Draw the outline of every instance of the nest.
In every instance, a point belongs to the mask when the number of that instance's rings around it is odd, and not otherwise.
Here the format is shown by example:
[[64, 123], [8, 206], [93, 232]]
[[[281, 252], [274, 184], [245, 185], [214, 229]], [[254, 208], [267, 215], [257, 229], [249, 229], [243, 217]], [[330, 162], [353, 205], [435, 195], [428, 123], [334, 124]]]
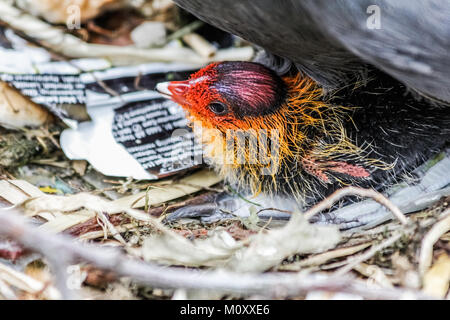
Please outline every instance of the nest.
[[[393, 203], [377, 192], [350, 187], [339, 191], [304, 214], [294, 213], [289, 222], [262, 221], [256, 213], [262, 209], [250, 204], [248, 218], [237, 217], [207, 224], [192, 219], [169, 224], [163, 222], [163, 218], [178, 208], [211, 202], [217, 194], [226, 190], [220, 179], [213, 171], [202, 168], [155, 181], [144, 181], [103, 176], [84, 160], [69, 160], [61, 150], [57, 139], [64, 125], [30, 101], [14, 100], [13, 106], [32, 114], [23, 121], [8, 114], [8, 120], [22, 128], [2, 128], [0, 134], [0, 204], [4, 209], [0, 216], [0, 297], [6, 299], [59, 299], [63, 298], [118, 299], [250, 299], [258, 298], [281, 299], [356, 299], [447, 298], [450, 275], [450, 219], [449, 198], [442, 198], [423, 210], [404, 216]], [[108, 57], [114, 65], [125, 65], [131, 61], [176, 61], [200, 63], [231, 58], [246, 60], [252, 56], [254, 49], [238, 45], [226, 50], [218, 49], [194, 31], [202, 25], [200, 21], [186, 22], [172, 3], [165, 1], [137, 1], [133, 8], [121, 1], [102, 1], [83, 18], [81, 28], [74, 31], [63, 26], [51, 25], [42, 18], [58, 24], [67, 19], [59, 6], [50, 6], [52, 1], [34, 1], [29, 15], [18, 8], [1, 4], [0, 19], [10, 27], [33, 41], [37, 45], [52, 50], [60, 59], [87, 57]], [[392, 212], [392, 219], [374, 228], [343, 231], [332, 225], [311, 224], [309, 219], [348, 195], [374, 199]], [[163, 22], [169, 32], [168, 40], [182, 39], [185, 46], [178, 48], [158, 47], [143, 49], [129, 47], [132, 29], [144, 22]], [[107, 17], [128, 16], [128, 24], [111, 27]], [[96, 17], [111, 7], [104, 4], [121, 3], [119, 11]], [[36, 123], [40, 126], [34, 129], [22, 127]], [[30, 21], [43, 27], [38, 31]], [[3, 90], [0, 98], [8, 99]]]

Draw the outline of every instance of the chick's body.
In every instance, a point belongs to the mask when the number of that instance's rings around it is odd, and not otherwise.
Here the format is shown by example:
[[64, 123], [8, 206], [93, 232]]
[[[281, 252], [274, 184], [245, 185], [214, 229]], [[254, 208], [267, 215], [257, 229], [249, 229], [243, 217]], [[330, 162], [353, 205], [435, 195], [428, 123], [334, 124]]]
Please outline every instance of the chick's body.
[[340, 187], [347, 185], [355, 185], [382, 189], [397, 181], [399, 177], [409, 173], [431, 156], [438, 153], [450, 137], [450, 113], [443, 107], [415, 98], [401, 83], [382, 73], [373, 71], [364, 83], [357, 82], [343, 89], [325, 94], [315, 81], [299, 74], [281, 78], [273, 72], [259, 64], [246, 62], [225, 62], [208, 66], [184, 82], [174, 82], [158, 87], [187, 110], [194, 128], [205, 148], [205, 154], [214, 168], [229, 182], [241, 190], [256, 194], [261, 192], [267, 194], [286, 195], [308, 203], [324, 197]]

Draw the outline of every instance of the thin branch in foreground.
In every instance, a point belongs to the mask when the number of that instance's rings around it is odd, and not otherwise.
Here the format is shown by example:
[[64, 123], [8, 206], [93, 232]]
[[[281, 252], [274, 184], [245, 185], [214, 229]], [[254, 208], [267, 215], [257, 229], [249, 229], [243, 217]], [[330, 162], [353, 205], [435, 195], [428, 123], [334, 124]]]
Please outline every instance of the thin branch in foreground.
[[382, 194], [372, 189], [367, 189], [356, 187], [351, 186], [349, 187], [343, 188], [336, 191], [328, 197], [323, 200], [314, 206], [305, 213], [305, 217], [308, 221], [314, 215], [319, 213], [324, 210], [331, 208], [333, 204], [341, 199], [346, 196], [358, 196], [363, 197], [370, 198], [384, 206], [393, 213], [394, 216], [404, 225], [408, 224], [408, 220], [403, 214], [398, 207]]
[[[363, 282], [348, 276], [305, 275], [294, 273], [275, 273], [255, 274], [231, 272], [223, 270], [208, 271], [166, 267], [129, 258], [115, 249], [90, 245], [84, 245], [67, 236], [47, 233], [27, 224], [25, 219], [17, 214], [19, 210], [4, 210], [0, 215], [0, 234], [7, 236], [29, 248], [41, 253], [45, 256], [54, 264], [58, 264], [57, 270], [65, 270], [70, 263], [82, 260], [90, 263], [102, 269], [110, 270], [121, 276], [129, 277], [135, 281], [159, 288], [171, 288], [204, 289], [243, 294], [261, 293], [269, 297], [282, 297], [297, 296], [312, 291], [344, 292], [358, 295], [370, 299], [428, 299], [432, 298], [418, 291], [386, 288], [369, 287]], [[61, 288], [65, 284], [58, 280], [57, 286], [65, 298], [72, 298], [73, 294], [69, 293], [67, 287]]]

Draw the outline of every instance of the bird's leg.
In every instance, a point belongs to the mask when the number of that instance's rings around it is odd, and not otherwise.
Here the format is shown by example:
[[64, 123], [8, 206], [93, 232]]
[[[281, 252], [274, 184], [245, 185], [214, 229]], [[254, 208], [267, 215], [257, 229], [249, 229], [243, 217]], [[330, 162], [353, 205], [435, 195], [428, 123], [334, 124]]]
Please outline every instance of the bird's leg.
[[199, 219], [203, 222], [212, 222], [233, 217], [229, 212], [233, 211], [234, 203], [234, 198], [225, 192], [221, 192], [215, 196], [212, 202], [203, 203], [203, 204], [185, 206], [172, 212], [165, 217], [164, 222], [173, 222], [178, 220], [187, 218], [192, 219]]
[[165, 218], [164, 222], [173, 222], [180, 219], [198, 219], [202, 222], [207, 223], [215, 222], [221, 220], [239, 217], [244, 218], [250, 215], [251, 207], [256, 208], [258, 217], [264, 220], [268, 219], [283, 220], [287, 220], [291, 217], [291, 212], [299, 209], [296, 202], [288, 199], [270, 198], [262, 195], [250, 200], [244, 198], [239, 196], [222, 192], [217, 195], [213, 202], [206, 203], [198, 205], [192, 205], [183, 207], [171, 213]]

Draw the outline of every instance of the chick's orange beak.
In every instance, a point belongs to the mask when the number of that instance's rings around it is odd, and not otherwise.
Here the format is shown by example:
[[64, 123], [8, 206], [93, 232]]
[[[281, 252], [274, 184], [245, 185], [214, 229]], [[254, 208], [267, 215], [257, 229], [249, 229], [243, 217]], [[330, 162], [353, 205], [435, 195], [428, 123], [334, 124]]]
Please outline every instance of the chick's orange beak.
[[186, 95], [190, 87], [189, 79], [185, 81], [177, 81], [157, 83], [156, 90], [163, 95], [177, 103], [185, 106], [189, 104], [186, 98]]

